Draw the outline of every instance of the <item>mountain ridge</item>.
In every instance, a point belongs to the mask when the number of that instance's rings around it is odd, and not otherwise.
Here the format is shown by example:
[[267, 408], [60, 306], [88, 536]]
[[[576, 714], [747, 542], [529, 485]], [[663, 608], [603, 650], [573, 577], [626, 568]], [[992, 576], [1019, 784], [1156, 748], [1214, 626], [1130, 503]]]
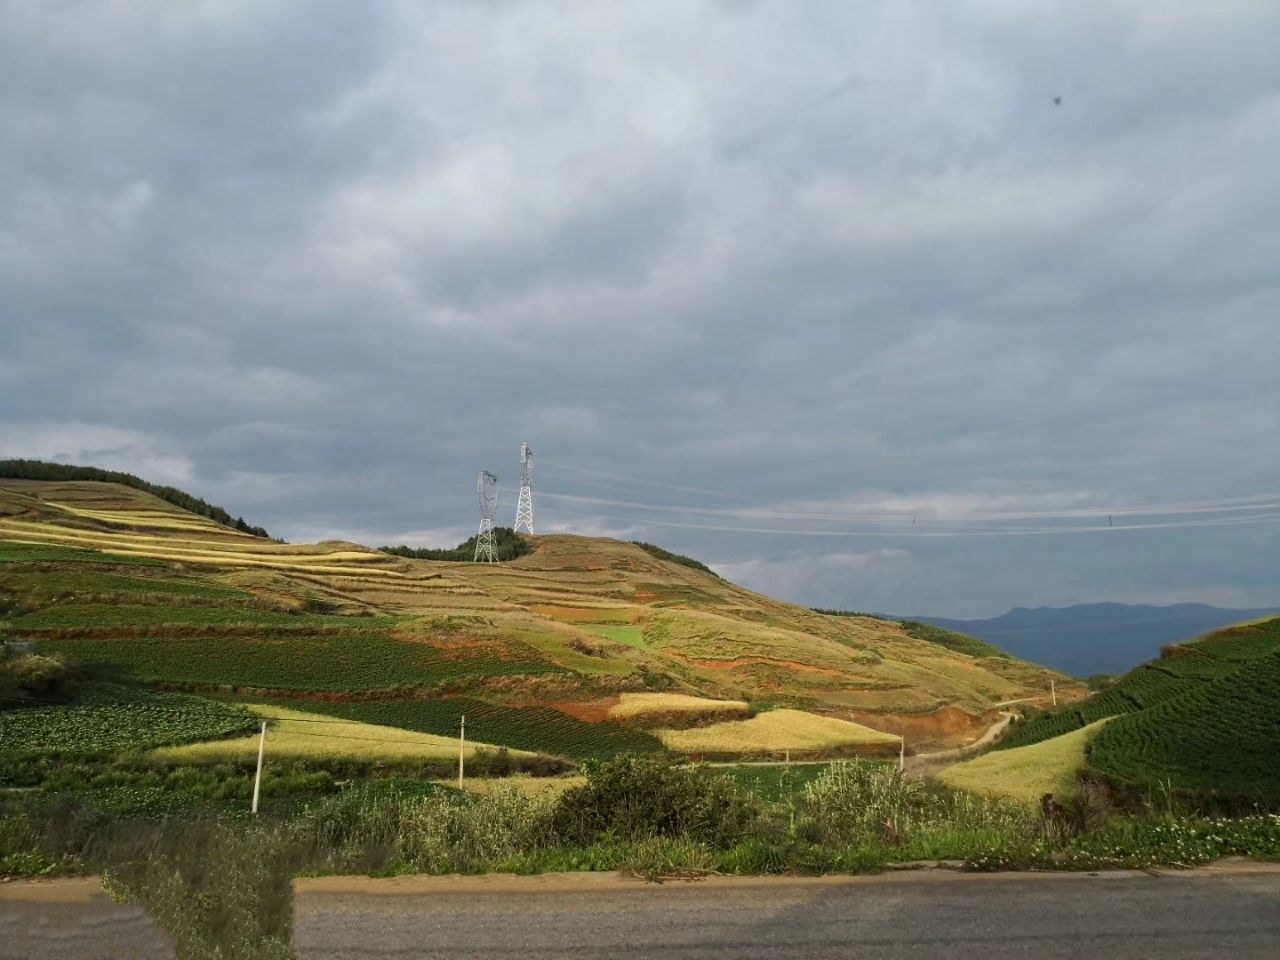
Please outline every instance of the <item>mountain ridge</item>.
[[1134, 604], [1106, 601], [1064, 606], [1015, 607], [996, 618], [966, 619], [918, 615], [910, 619], [969, 634], [998, 646], [1017, 657], [1050, 666], [1075, 676], [1120, 673], [1157, 655], [1165, 645], [1189, 640], [1202, 634], [1237, 623], [1280, 613], [1280, 606], [1253, 608], [1224, 608], [1193, 602], [1164, 605]]

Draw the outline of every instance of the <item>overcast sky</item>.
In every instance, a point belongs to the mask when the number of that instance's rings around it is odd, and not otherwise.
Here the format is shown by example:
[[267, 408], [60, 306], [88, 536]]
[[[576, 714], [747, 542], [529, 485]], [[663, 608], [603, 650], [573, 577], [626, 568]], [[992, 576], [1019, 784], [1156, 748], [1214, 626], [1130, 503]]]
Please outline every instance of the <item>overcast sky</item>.
[[[520, 441], [534, 447], [539, 528], [647, 539], [701, 558], [741, 583], [802, 603], [866, 610], [985, 617], [1012, 607], [1102, 600], [1280, 605], [1280, 3], [1257, 2], [833, 2], [457, 3], [0, 0], [0, 453], [108, 466], [184, 487], [286, 538], [453, 544], [475, 531], [475, 472], [498, 472], [510, 524]], [[1209, 504], [1154, 514], [1150, 504]]]

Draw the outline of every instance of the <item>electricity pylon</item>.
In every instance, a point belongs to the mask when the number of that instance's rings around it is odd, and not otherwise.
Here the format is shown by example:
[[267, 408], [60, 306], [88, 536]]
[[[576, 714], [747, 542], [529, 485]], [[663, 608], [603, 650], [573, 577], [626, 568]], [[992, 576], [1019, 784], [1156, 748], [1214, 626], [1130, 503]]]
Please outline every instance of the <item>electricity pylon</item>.
[[531, 535], [534, 533], [534, 523], [532, 499], [532, 452], [527, 442], [521, 444], [521, 458], [520, 487], [514, 525], [514, 531], [519, 532], [522, 528]]
[[481, 519], [475, 547], [474, 562], [496, 562], [493, 526], [493, 517], [496, 511], [498, 498], [498, 477], [487, 470], [482, 470], [477, 477], [477, 499]]

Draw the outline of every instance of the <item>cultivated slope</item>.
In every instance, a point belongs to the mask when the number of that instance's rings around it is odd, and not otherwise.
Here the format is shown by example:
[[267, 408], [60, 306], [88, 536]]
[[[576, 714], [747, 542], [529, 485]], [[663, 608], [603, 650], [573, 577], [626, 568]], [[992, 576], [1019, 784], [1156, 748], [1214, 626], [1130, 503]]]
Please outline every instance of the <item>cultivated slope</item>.
[[[1057, 674], [1008, 657], [974, 656], [910, 636], [897, 621], [828, 616], [763, 597], [706, 573], [657, 558], [632, 544], [570, 536], [535, 537], [535, 552], [510, 563], [493, 565], [406, 560], [347, 543], [285, 545], [227, 528], [138, 490], [109, 483], [0, 480], [0, 540], [13, 543], [0, 570], [0, 590], [22, 601], [7, 630], [84, 660], [108, 662], [140, 679], [197, 688], [224, 687], [305, 699], [380, 701], [464, 696], [516, 710], [553, 710], [567, 721], [604, 722], [624, 691], [661, 690], [798, 708], [854, 720], [881, 730], [909, 729], [913, 743], [963, 742], [984, 725], [997, 702], [1042, 696], [1052, 675], [1062, 697], [1082, 694]], [[445, 734], [423, 719], [415, 728]], [[78, 551], [108, 551], [111, 558]]]
[[1280, 618], [1227, 628], [1197, 640], [1167, 648], [1162, 657], [1135, 668], [1104, 693], [1020, 725], [996, 747], [1011, 752], [1024, 745], [1053, 742], [1103, 718], [1114, 717], [1089, 743], [1088, 769], [1119, 786], [1150, 792], [1172, 792], [1247, 806], [1255, 801], [1271, 807], [1280, 805], [1280, 673]]

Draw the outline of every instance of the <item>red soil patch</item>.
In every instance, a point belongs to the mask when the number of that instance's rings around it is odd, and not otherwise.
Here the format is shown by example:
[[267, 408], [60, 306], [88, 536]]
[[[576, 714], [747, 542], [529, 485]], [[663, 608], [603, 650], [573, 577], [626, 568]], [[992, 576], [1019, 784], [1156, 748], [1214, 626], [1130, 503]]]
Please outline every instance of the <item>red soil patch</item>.
[[941, 746], [950, 747], [963, 746], [980, 737], [998, 718], [998, 711], [989, 711], [976, 716], [952, 705], [929, 713], [896, 715], [860, 712], [848, 712], [847, 718], [882, 731], [906, 737], [909, 751], [922, 746]]

